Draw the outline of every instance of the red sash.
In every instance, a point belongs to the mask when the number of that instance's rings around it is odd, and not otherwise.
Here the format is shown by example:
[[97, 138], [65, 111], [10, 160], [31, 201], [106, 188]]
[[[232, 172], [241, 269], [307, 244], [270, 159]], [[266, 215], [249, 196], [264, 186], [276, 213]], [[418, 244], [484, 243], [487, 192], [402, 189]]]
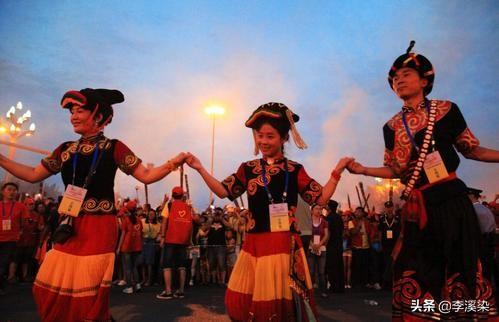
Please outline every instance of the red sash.
[[425, 203], [422, 191], [441, 183], [447, 182], [452, 180], [457, 179], [456, 173], [452, 171], [449, 176], [443, 179], [433, 183], [429, 183], [411, 191], [408, 200], [404, 204], [402, 208], [401, 217], [402, 217], [401, 230], [399, 237], [395, 245], [391, 257], [392, 255], [393, 260], [395, 261], [402, 247], [404, 234], [404, 230], [405, 222], [411, 222], [418, 223], [420, 230], [424, 229], [427, 223], [427, 215]]

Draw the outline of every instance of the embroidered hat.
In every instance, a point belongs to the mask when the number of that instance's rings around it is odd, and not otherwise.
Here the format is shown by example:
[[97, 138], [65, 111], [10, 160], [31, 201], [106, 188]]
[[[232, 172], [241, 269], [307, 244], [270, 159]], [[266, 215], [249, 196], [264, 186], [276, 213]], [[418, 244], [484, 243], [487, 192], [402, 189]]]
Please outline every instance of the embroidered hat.
[[79, 91], [71, 90], [65, 93], [61, 100], [61, 106], [65, 109], [70, 109], [74, 106], [78, 106], [96, 113], [98, 111], [102, 114], [103, 118], [102, 125], [110, 124], [114, 113], [111, 105], [124, 102], [124, 96], [119, 90], [86, 88]]
[[432, 90], [435, 74], [433, 67], [430, 61], [425, 57], [416, 53], [410, 52], [416, 43], [413, 39], [406, 51], [406, 53], [398, 57], [393, 64], [388, 73], [388, 81], [393, 91], [393, 78], [398, 70], [402, 68], [411, 68], [417, 71], [421, 78], [427, 79], [428, 83], [424, 89], [424, 96], [428, 95]]
[[[258, 107], [251, 115], [245, 123], [245, 126], [253, 129], [254, 135], [256, 135], [255, 132], [260, 120], [266, 118], [274, 119], [283, 122], [286, 127], [290, 130], [294, 141], [296, 145], [299, 149], [303, 149], [307, 148], [307, 146], [296, 128], [295, 123], [299, 121], [299, 116], [291, 111], [284, 103], [269, 102]], [[255, 145], [255, 155], [258, 154], [258, 150]]]

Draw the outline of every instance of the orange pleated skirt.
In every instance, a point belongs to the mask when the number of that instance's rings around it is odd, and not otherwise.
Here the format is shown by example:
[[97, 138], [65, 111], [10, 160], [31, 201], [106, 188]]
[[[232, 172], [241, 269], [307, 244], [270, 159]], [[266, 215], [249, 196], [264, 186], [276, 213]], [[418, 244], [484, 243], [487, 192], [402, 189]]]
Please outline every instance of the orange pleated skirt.
[[109, 310], [110, 290], [114, 266], [115, 252], [117, 237], [117, 226], [116, 217], [112, 215], [86, 215], [76, 218], [74, 224], [76, 235], [62, 245], [56, 244], [54, 248], [47, 253], [36, 277], [33, 289], [33, 293], [40, 317], [43, 322], [111, 321], [111, 316]]
[[[291, 271], [290, 264], [291, 242], [292, 236], [290, 232], [267, 232], [247, 234], [244, 243], [233, 270], [229, 281], [225, 299], [226, 309], [231, 319], [235, 321], [297, 321], [297, 311], [292, 289], [293, 282], [290, 275]], [[308, 292], [312, 295], [312, 285], [304, 251], [300, 243], [294, 253], [295, 265], [304, 281]], [[302, 321], [308, 321], [306, 310], [301, 310]], [[313, 308], [313, 297], [310, 296], [309, 300]]]

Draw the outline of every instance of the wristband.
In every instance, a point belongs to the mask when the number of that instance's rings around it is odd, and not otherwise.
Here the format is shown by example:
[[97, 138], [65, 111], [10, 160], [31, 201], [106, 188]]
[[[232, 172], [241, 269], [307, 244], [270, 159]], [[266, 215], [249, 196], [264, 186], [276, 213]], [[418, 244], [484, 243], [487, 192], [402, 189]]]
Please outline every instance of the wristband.
[[331, 177], [337, 181], [338, 183], [339, 179], [340, 181], [341, 175], [337, 170], [333, 170], [331, 173]]

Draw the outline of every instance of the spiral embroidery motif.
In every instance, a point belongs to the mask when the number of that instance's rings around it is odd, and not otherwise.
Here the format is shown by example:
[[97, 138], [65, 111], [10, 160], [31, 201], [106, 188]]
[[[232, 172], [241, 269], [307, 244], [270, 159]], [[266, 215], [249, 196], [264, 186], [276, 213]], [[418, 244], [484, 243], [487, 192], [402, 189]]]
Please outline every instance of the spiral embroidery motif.
[[82, 207], [84, 211], [91, 212], [91, 213], [100, 212], [112, 212], [114, 208], [114, 207], [113, 203], [109, 200], [105, 199], [101, 200], [98, 200], [94, 198], [90, 198], [86, 200], [85, 201]]
[[306, 190], [303, 194], [303, 200], [309, 204], [315, 202], [322, 192], [322, 188], [320, 184], [313, 180], [309, 183], [309, 189]]
[[[250, 195], [254, 195], [256, 192], [258, 188], [258, 186], [264, 187], [264, 184], [261, 176], [259, 176], [250, 180], [249, 179], [248, 186], [247, 190], [249, 194]], [[271, 177], [269, 173], [266, 173], [267, 182], [269, 182], [270, 184]]]
[[67, 149], [62, 152], [61, 155], [61, 159], [63, 163], [67, 161], [71, 158], [71, 154], [75, 154], [77, 150], [77, 142], [72, 142], [67, 148]]
[[[71, 155], [76, 153], [79, 148], [79, 151], [78, 152], [84, 155], [88, 155], [94, 152], [96, 144], [85, 143], [82, 143], [78, 148], [78, 142], [72, 142], [68, 147], [68, 148], [61, 153], [61, 159], [63, 163], [67, 161], [71, 158]], [[101, 140], [98, 144], [99, 148], [101, 151], [105, 150], [109, 150], [111, 147], [111, 143], [109, 140], [103, 139], [105, 140]]]
[[459, 151], [465, 155], [466, 154], [470, 152], [474, 148], [480, 144], [479, 140], [472, 133], [469, 128], [466, 128], [458, 137], [456, 140], [456, 146], [458, 150]]
[[418, 282], [410, 276], [415, 275], [415, 271], [405, 271], [402, 278], [396, 281], [393, 286], [393, 301], [392, 303], [394, 308], [400, 310], [404, 307], [410, 307], [412, 299], [419, 299], [422, 295], [422, 291], [420, 286]]
[[249, 161], [245, 164], [249, 167], [252, 168], [252, 173], [255, 174], [261, 174], [261, 166], [259, 160], [252, 160], [250, 161]]
[[232, 194], [233, 190], [233, 185], [234, 187], [235, 181], [236, 181], [235, 176], [231, 175], [222, 181], [223, 184], [226, 185], [230, 193]]
[[237, 181], [236, 176], [232, 175], [223, 180], [222, 184], [226, 186], [231, 196], [234, 197], [240, 196], [244, 191], [244, 187], [240, 185]]
[[48, 157], [44, 159], [44, 164], [51, 172], [55, 173], [60, 171], [61, 167], [60, 161], [59, 163], [58, 160]]
[[[406, 170], [409, 161], [412, 148], [412, 144], [405, 130], [402, 119], [402, 112], [399, 112], [391, 119], [386, 124], [395, 132], [394, 147], [392, 152], [393, 158], [391, 165], [398, 164], [398, 166], [402, 171]], [[414, 135], [426, 127], [428, 119], [424, 108], [413, 113], [407, 114], [407, 120], [408, 126], [413, 134]], [[437, 101], [436, 118], [435, 122], [437, 122], [445, 116], [450, 111], [452, 104], [447, 101]]]
[[87, 144], [82, 144], [80, 148], [80, 152], [85, 155], [85, 154], [87, 155], [91, 153], [93, 153], [94, 149], [95, 149], [95, 145]]
[[139, 159], [133, 154], [129, 154], [124, 157], [123, 163], [120, 164], [120, 169], [121, 169], [125, 172], [130, 169], [134, 167], [138, 162]]

